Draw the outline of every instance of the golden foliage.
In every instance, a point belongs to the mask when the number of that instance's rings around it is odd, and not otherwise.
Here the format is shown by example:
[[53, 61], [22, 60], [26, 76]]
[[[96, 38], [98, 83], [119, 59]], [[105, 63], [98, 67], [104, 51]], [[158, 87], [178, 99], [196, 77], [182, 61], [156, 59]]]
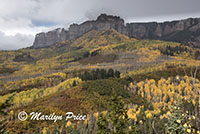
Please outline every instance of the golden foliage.
[[[136, 84], [130, 83], [130, 85], [128, 89], [130, 91], [138, 89], [135, 93], [143, 98], [149, 102], [153, 106], [153, 110], [145, 110], [145, 114], [146, 118], [150, 118], [151, 119], [153, 115], [160, 115], [160, 119], [167, 118], [171, 115], [171, 105], [174, 104], [179, 101], [184, 101], [194, 105], [195, 106], [197, 100], [199, 100], [200, 90], [200, 81], [191, 77], [186, 76], [184, 77], [178, 77], [175, 79], [170, 78], [166, 79], [163, 78], [156, 82], [152, 79], [144, 81], [139, 82]], [[137, 106], [136, 104], [136, 106], [128, 110], [128, 117], [137, 121], [137, 117], [143, 107], [144, 106]], [[161, 115], [161, 110], [165, 111], [164, 115], [163, 112]]]
[[[73, 79], [68, 79], [63, 82], [62, 82], [58, 85], [57, 86], [44, 89], [39, 89], [35, 88], [30, 90], [24, 91], [17, 93], [13, 96], [13, 100], [12, 102], [14, 105], [16, 107], [29, 104], [30, 103], [37, 99], [50, 95], [59, 91], [65, 90], [80, 83], [81, 81], [81, 79], [77, 78], [71, 78]], [[0, 100], [2, 101], [7, 99], [5, 98], [8, 98], [9, 94], [4, 96], [1, 96]]]
[[138, 60], [138, 62], [148, 62], [155, 61], [161, 54], [159, 50], [151, 50], [146, 48], [142, 48], [138, 50], [137, 54], [141, 56]]

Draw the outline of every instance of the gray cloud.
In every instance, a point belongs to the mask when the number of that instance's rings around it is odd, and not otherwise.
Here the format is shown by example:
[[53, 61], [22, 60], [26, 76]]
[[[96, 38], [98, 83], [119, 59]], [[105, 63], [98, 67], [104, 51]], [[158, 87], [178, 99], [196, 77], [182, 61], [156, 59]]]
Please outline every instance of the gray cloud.
[[34, 36], [32, 35], [27, 35], [17, 34], [13, 36], [12, 35], [8, 36], [6, 35], [2, 32], [0, 32], [0, 46], [1, 50], [13, 50], [25, 47], [27, 47], [32, 46], [30, 45], [34, 42], [33, 41]]
[[[53, 29], [57, 27], [68, 27], [69, 24], [74, 23], [80, 23], [88, 19], [95, 19], [101, 13], [105, 13], [109, 14], [118, 15], [125, 19], [126, 22], [135, 21], [163, 21], [177, 19], [184, 19], [190, 17], [200, 17], [200, 7], [199, 9], [200, 1], [198, 0], [0, 0], [0, 31], [5, 32], [5, 36], [4, 42], [6, 37], [10, 36], [14, 37], [16, 34], [27, 35], [29, 34], [34, 35], [39, 32], [43, 31], [47, 31]], [[25, 45], [17, 45], [21, 43], [16, 43], [17, 48], [27, 46]], [[0, 43], [0, 48], [4, 47]]]

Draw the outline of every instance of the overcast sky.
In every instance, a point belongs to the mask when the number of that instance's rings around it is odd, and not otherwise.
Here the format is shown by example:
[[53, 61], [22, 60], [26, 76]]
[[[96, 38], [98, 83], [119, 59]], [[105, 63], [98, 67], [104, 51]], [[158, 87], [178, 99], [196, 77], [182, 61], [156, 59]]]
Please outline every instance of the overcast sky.
[[0, 49], [16, 49], [24, 47], [31, 46], [33, 42], [35, 34], [39, 32], [46, 31], [54, 29], [58, 27], [63, 27], [68, 28], [69, 24], [74, 23], [80, 23], [86, 20], [91, 19], [95, 19], [100, 13], [104, 13], [121, 16], [127, 22], [137, 22], [160, 21], [158, 22], [167, 21], [181, 19], [185, 19], [191, 17], [200, 17], [200, 0], [0, 0]]

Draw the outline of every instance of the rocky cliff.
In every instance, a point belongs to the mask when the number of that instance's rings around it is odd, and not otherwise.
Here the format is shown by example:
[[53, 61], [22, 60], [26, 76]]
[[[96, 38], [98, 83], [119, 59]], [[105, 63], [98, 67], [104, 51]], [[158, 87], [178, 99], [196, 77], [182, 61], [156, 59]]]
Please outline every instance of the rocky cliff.
[[36, 34], [35, 40], [33, 44], [32, 48], [36, 48], [47, 47], [52, 45], [58, 42], [65, 41], [63, 40], [68, 40], [69, 38], [69, 32], [67, 31], [63, 28], [62, 29], [60, 28], [53, 30], [46, 33], [43, 32], [41, 33]]
[[171, 41], [179, 42], [187, 45], [191, 45], [195, 47], [200, 47], [200, 18], [190, 18], [184, 20], [168, 22], [160, 23], [153, 22], [149, 23], [131, 23], [126, 25], [126, 29], [129, 37], [132, 37], [140, 39], [155, 39]]
[[155, 39], [180, 42], [187, 45], [191, 45], [196, 47], [200, 47], [200, 19], [196, 18], [195, 19], [191, 18], [183, 20], [177, 21], [168, 22], [160, 23], [155, 22], [143, 23], [128, 23], [125, 25], [123, 19], [117, 16], [113, 16], [104, 14], [102, 14], [95, 20], [91, 21], [87, 21], [79, 25], [79, 24], [71, 24], [68, 30], [62, 29], [59, 28], [52, 31], [50, 31], [46, 33], [40, 33], [36, 35], [34, 43], [32, 47], [35, 48], [45, 47], [50, 46], [58, 42], [66, 40], [73, 39], [77, 38], [90, 31], [94, 29], [99, 31], [111, 29], [115, 29], [117, 31], [130, 37], [141, 39]]
[[34, 44], [33, 44], [32, 48], [38, 48], [50, 46], [58, 42], [65, 40], [73, 39], [79, 37], [93, 29], [101, 31], [103, 30], [114, 29], [119, 32], [125, 34], [126, 31], [124, 23], [124, 20], [119, 17], [110, 15], [102, 14], [96, 20], [92, 21], [87, 21], [79, 25], [78, 24], [74, 24], [70, 25], [69, 30], [67, 30], [59, 28], [52, 31], [50, 31], [46, 33], [42, 32], [43, 33], [38, 33], [35, 38]]
[[126, 28], [125, 30], [124, 20], [119, 17], [115, 16], [108, 15], [104, 14], [100, 15], [97, 19], [98, 20], [92, 21], [87, 21], [79, 25], [78, 24], [74, 24], [69, 27], [69, 38], [72, 39], [79, 37], [93, 29], [101, 31], [103, 30], [114, 29], [119, 32], [125, 34], [126, 34]]

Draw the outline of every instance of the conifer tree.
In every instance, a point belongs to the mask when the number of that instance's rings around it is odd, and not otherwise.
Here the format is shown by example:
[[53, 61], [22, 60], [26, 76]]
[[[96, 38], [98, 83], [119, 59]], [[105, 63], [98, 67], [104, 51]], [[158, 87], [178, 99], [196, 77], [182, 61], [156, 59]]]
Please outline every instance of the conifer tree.
[[116, 70], [114, 74], [115, 77], [120, 78], [120, 72]]
[[121, 97], [117, 96], [118, 95], [114, 92], [112, 97], [111, 100], [110, 109], [107, 116], [100, 115], [97, 123], [98, 127], [98, 133], [101, 134], [105, 133], [118, 134], [127, 134], [129, 129], [128, 130], [129, 120], [127, 114], [127, 108], [125, 108], [124, 104], [121, 99]]
[[35, 134], [40, 134], [40, 128], [36, 127]]
[[113, 69], [109, 69], [108, 72], [108, 77], [113, 77], [114, 75], [114, 70]]
[[97, 126], [98, 126], [97, 130], [97, 134], [109, 134], [110, 133], [110, 129], [106, 126], [108, 126], [108, 121], [107, 121], [105, 116], [102, 114], [100, 114], [99, 118], [98, 116]]

